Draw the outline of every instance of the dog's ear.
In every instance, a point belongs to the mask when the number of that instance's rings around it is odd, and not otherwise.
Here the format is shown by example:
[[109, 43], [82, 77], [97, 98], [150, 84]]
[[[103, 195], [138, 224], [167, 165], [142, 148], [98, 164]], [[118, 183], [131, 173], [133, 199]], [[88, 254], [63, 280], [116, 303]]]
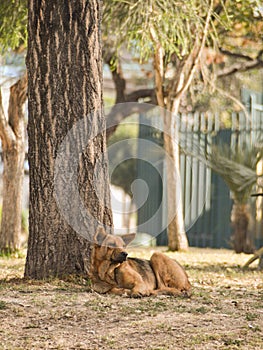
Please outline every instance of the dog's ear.
[[94, 237], [94, 242], [97, 244], [102, 245], [102, 244], [105, 239], [107, 235], [103, 227], [98, 227], [98, 228]]
[[123, 240], [125, 244], [126, 247], [131, 241], [133, 241], [136, 235], [136, 233], [129, 233], [131, 234], [126, 234], [121, 236], [121, 237]]

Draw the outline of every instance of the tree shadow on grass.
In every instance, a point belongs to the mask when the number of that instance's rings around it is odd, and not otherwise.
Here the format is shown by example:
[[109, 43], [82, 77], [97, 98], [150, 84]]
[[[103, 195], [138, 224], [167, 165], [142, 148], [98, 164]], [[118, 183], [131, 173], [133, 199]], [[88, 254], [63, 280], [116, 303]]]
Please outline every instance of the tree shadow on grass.
[[248, 268], [244, 268], [243, 265], [235, 264], [222, 263], [216, 264], [201, 263], [197, 265], [190, 265], [186, 266], [187, 270], [201, 272], [214, 273], [231, 272], [243, 274], [248, 274], [252, 272], [258, 271], [257, 266], [250, 267]]
[[17, 290], [22, 293], [31, 293], [43, 290], [43, 289], [58, 292], [58, 291], [67, 293], [82, 292], [90, 292], [91, 290], [90, 283], [89, 279], [85, 278], [81, 276], [76, 276], [70, 275], [60, 279], [56, 278], [51, 278], [43, 280], [33, 280], [25, 278], [17, 278], [19, 277], [12, 278], [8, 278], [0, 279], [0, 291], [5, 288], [9, 289], [13, 289]]

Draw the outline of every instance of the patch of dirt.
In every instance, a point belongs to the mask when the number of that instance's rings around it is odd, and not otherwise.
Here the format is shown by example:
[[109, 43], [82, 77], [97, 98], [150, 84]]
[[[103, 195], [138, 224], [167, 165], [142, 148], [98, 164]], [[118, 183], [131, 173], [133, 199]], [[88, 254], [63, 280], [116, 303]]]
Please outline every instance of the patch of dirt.
[[[139, 299], [109, 295], [100, 295], [90, 291], [87, 281], [83, 280], [62, 281], [56, 280], [49, 282], [24, 281], [20, 279], [10, 280], [11, 277], [22, 277], [24, 258], [0, 259], [0, 349], [16, 350], [23, 349], [81, 349], [85, 350], [132, 349], [154, 350], [181, 349], [235, 349], [258, 350], [263, 348], [263, 273], [256, 270], [255, 265], [245, 272], [241, 268], [250, 256], [246, 255], [238, 255], [226, 250], [190, 249], [190, 252], [169, 254], [185, 266], [193, 286], [193, 294], [191, 298], [175, 298], [168, 296], [151, 297]], [[142, 257], [150, 257], [151, 250], [135, 249], [130, 254]]]

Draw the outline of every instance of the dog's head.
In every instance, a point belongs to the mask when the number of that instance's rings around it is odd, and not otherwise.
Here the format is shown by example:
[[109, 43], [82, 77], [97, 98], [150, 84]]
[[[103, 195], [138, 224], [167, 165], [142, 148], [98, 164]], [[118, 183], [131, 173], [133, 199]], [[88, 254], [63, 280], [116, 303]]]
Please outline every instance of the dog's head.
[[134, 233], [118, 236], [107, 234], [101, 226], [97, 231], [94, 238], [95, 243], [94, 247], [96, 256], [96, 259], [101, 260], [107, 260], [113, 262], [120, 263], [124, 262], [127, 258], [128, 254], [125, 249], [130, 242], [134, 239], [136, 234]]

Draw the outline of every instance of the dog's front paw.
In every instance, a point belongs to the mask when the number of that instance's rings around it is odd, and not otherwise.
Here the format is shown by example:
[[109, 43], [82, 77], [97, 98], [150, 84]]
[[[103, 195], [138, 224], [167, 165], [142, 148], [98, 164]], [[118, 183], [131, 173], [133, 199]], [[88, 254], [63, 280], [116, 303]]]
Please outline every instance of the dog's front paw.
[[182, 290], [182, 297], [187, 298], [191, 298], [191, 292], [189, 291], [184, 290], [183, 292]]
[[131, 298], [141, 298], [145, 295], [140, 294], [142, 293], [135, 292], [131, 292], [130, 295]]
[[136, 289], [132, 289], [130, 293], [130, 296], [133, 298], [139, 298], [146, 297], [151, 295], [150, 291], [146, 290]]

